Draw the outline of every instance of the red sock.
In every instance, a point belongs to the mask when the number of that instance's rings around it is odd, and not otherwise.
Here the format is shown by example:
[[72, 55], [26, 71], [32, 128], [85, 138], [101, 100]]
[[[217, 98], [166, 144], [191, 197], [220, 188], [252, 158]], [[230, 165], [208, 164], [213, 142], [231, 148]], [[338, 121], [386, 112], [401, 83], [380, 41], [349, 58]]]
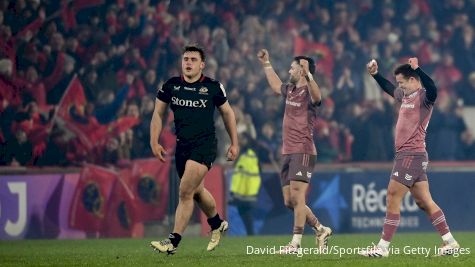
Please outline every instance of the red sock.
[[382, 235], [381, 238], [386, 241], [390, 242], [393, 236], [396, 231], [400, 221], [400, 214], [394, 214], [387, 212], [386, 215], [384, 222]]
[[310, 227], [316, 228], [318, 224], [319, 226], [319, 222], [316, 216], [312, 213], [309, 215], [307, 213], [306, 222]]
[[441, 236], [442, 236], [450, 232], [448, 225], [446, 221], [445, 216], [442, 210], [439, 210], [437, 211], [431, 215], [430, 214], [430, 219], [433, 225], [437, 230]]
[[303, 234], [304, 230], [304, 227], [302, 227], [294, 226], [293, 233], [294, 234]]

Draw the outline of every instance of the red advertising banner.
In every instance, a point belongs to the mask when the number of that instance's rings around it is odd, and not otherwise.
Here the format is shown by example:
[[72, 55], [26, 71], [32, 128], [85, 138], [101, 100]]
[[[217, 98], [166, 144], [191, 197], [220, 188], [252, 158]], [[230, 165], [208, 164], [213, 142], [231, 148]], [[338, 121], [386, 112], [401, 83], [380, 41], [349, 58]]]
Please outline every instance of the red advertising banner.
[[134, 160], [132, 167], [132, 176], [129, 185], [136, 197], [135, 203], [137, 211], [137, 217], [139, 221], [160, 220], [165, 216], [169, 194], [169, 174], [171, 166], [171, 161], [162, 162], [156, 159], [143, 159], [139, 160]]
[[137, 197], [132, 190], [129, 185], [132, 177], [130, 169], [125, 169], [120, 171], [113, 188], [110, 200], [108, 202], [107, 215], [103, 225], [103, 230], [101, 236], [110, 237], [142, 237], [144, 230], [143, 223], [138, 221], [137, 214], [138, 211], [136, 205]]
[[102, 225], [107, 214], [108, 200], [114, 184], [117, 179], [117, 173], [108, 169], [93, 165], [87, 165], [82, 169], [80, 179], [76, 188], [70, 210], [69, 223], [70, 227], [88, 232], [98, 232], [102, 229]]

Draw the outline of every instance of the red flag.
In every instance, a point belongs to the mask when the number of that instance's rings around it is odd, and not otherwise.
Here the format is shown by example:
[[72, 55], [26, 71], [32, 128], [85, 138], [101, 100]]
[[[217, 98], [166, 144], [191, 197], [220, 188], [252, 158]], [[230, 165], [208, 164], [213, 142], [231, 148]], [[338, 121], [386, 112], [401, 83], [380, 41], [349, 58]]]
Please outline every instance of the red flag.
[[296, 37], [294, 41], [294, 54], [299, 55], [306, 55], [315, 58], [316, 56], [317, 69], [320, 69], [327, 75], [331, 78], [333, 74], [333, 67], [334, 63], [332, 54], [330, 49], [326, 45], [316, 42], [308, 41], [301, 37]]
[[108, 237], [143, 237], [143, 223], [138, 222], [136, 214], [137, 213], [136, 202], [136, 197], [129, 185], [131, 180], [131, 169], [124, 169], [120, 171], [118, 178], [114, 184], [107, 210], [107, 214], [103, 230], [101, 235]]
[[75, 75], [71, 80], [66, 90], [59, 103], [58, 108], [57, 115], [68, 121], [72, 120], [70, 114], [70, 110], [74, 105], [76, 108], [76, 110], [83, 110], [86, 104], [86, 99], [83, 87], [79, 79]]
[[82, 125], [79, 123], [74, 121], [70, 113], [73, 107], [79, 113], [83, 112], [85, 108], [86, 104], [86, 99], [83, 87], [79, 79], [75, 76], [74, 76], [68, 86], [64, 94], [59, 103], [57, 112], [54, 115], [64, 120], [66, 127], [74, 133], [75, 133], [78, 138], [81, 142], [88, 150], [92, 150], [94, 146], [91, 136], [87, 130], [89, 125]]
[[118, 136], [121, 133], [126, 131], [131, 128], [140, 123], [140, 119], [138, 117], [126, 116], [124, 117], [118, 118], [118, 119], [110, 123], [107, 128], [107, 134], [105, 137], [108, 139], [112, 137]]
[[114, 184], [117, 179], [117, 173], [108, 169], [93, 165], [85, 165], [81, 172], [80, 178], [75, 190], [69, 214], [69, 224], [71, 228], [82, 230], [88, 232], [99, 232], [102, 228], [105, 217], [107, 213], [108, 201]]
[[161, 220], [165, 215], [168, 202], [169, 192], [169, 173], [171, 166], [170, 160], [164, 162], [154, 159], [145, 159], [141, 160], [134, 160], [132, 167], [132, 179], [130, 185], [136, 196], [137, 218], [142, 221], [155, 220]]

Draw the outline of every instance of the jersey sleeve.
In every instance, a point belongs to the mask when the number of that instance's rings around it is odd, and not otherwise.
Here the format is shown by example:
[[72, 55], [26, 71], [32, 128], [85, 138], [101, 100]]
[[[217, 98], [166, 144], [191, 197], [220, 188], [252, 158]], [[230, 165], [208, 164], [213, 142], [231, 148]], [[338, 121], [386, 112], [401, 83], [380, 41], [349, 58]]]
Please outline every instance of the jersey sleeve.
[[171, 99], [171, 84], [168, 80], [158, 91], [156, 97], [157, 98], [166, 103], [170, 103]]
[[394, 91], [394, 98], [396, 101], [401, 103], [404, 96], [404, 91], [399, 87], [397, 87]]
[[421, 80], [421, 82], [423, 86], [426, 90], [425, 102], [423, 103], [428, 106], [429, 106], [434, 104], [437, 97], [437, 88], [433, 80], [419, 67], [416, 70]]
[[381, 88], [388, 94], [391, 96], [395, 97], [394, 91], [396, 88], [392, 83], [385, 78], [384, 78], [379, 72], [372, 76], [376, 81]]
[[218, 88], [217, 92], [213, 98], [214, 103], [216, 107], [218, 107], [222, 105], [227, 102], [226, 92], [223, 85], [220, 83], [218, 83], [219, 88]]

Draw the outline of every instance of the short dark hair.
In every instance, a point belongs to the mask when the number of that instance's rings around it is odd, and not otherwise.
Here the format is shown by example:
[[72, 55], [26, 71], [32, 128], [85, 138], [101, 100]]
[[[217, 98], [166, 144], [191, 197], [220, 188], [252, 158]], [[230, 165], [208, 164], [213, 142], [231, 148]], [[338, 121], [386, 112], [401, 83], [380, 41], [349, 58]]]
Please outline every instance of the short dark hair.
[[402, 74], [405, 79], [409, 79], [411, 77], [415, 78], [416, 80], [420, 80], [420, 78], [416, 71], [409, 65], [411, 64], [403, 64], [399, 66], [394, 70], [394, 75]]
[[197, 52], [199, 53], [201, 58], [203, 62], [206, 60], [206, 56], [203, 48], [197, 44], [191, 44], [186, 46], [185, 46], [183, 50], [183, 54], [187, 52]]
[[312, 58], [305, 56], [295, 56], [294, 58], [294, 62], [295, 60], [299, 65], [301, 59], [308, 61], [309, 65], [309, 70], [312, 75], [315, 74], [315, 68], [316, 70], [315, 62]]

